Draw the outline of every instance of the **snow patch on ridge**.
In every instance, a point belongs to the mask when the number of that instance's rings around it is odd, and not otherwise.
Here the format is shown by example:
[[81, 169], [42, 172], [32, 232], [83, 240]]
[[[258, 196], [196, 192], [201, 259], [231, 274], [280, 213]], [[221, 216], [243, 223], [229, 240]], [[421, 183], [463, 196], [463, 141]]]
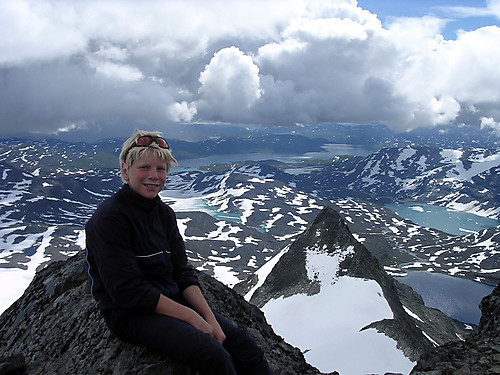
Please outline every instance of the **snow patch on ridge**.
[[306, 249], [306, 267], [309, 279], [311, 280], [318, 281], [322, 286], [335, 283], [338, 278], [339, 264], [349, 255], [354, 254], [354, 248], [351, 244], [345, 251], [340, 251], [330, 254], [326, 252], [328, 248], [326, 244], [321, 248], [317, 247], [312, 249]]
[[248, 302], [251, 299], [256, 290], [262, 286], [267, 278], [267, 277], [274, 267], [278, 262], [283, 255], [288, 252], [290, 246], [288, 245], [276, 255], [269, 261], [264, 264], [260, 269], [256, 271], [254, 275], [257, 277], [257, 282], [247, 293], [244, 297]]
[[454, 169], [449, 171], [445, 180], [454, 181], [454, 180], [463, 181], [470, 181], [473, 177], [485, 172], [492, 168], [500, 165], [500, 153], [487, 156], [480, 154], [473, 155], [469, 160], [471, 164], [468, 169], [465, 167], [461, 159], [463, 155], [463, 151], [459, 150], [441, 150], [441, 155], [445, 161], [455, 165]]
[[[327, 245], [306, 248], [306, 267], [309, 279], [319, 282], [321, 286], [321, 292], [314, 295], [299, 294], [288, 297], [271, 300], [261, 308], [276, 333], [284, 337], [286, 341], [304, 351], [306, 360], [323, 372], [339, 371], [342, 375], [357, 375], [365, 373], [379, 373], [394, 372], [409, 373], [414, 365], [396, 346], [397, 342], [373, 329], [359, 331], [364, 327], [375, 321], [393, 318], [392, 311], [383, 296], [382, 289], [376, 281], [356, 278], [346, 276], [338, 277], [339, 265], [345, 258], [354, 253], [354, 247], [350, 246], [343, 250], [339, 248], [334, 253], [328, 253]], [[266, 277], [286, 249], [273, 259], [272, 267], [268, 262]], [[255, 286], [246, 297], [248, 301], [255, 289], [262, 284], [265, 277], [259, 277], [259, 285]]]
[[[45, 249], [49, 246], [56, 228], [55, 226], [51, 226], [43, 233], [39, 234], [41, 237], [41, 243], [36, 250], [34, 254], [30, 257], [30, 260], [27, 264], [27, 269], [11, 268], [3, 268], [0, 274], [0, 285], [7, 286], [9, 287], [2, 289], [2, 297], [0, 300], [0, 313], [7, 309], [11, 304], [21, 296], [32, 280], [38, 267], [50, 259], [45, 252]], [[6, 263], [2, 256], [0, 260], [1, 263]]]
[[372, 329], [361, 331], [359, 330], [372, 322], [387, 318], [392, 318], [392, 312], [383, 296], [380, 286], [374, 281], [342, 276], [333, 284], [323, 283], [321, 293], [310, 296], [301, 294], [269, 301], [263, 308], [266, 318], [277, 334], [283, 336], [286, 341], [306, 352], [305, 357], [308, 362], [323, 372], [339, 371], [342, 375], [356, 375], [368, 373], [379, 373], [394, 372], [409, 373], [415, 364], [405, 357], [401, 351], [396, 348], [396, 341]]

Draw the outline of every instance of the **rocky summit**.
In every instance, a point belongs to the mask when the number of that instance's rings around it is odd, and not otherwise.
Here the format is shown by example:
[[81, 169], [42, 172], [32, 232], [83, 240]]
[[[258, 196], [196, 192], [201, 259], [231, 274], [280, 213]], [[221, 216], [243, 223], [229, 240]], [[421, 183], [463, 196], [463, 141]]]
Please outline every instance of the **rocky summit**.
[[429, 351], [422, 356], [412, 371], [410, 375], [489, 375], [500, 374], [500, 283], [489, 296], [484, 297], [479, 306], [482, 312], [482, 315], [478, 332], [467, 337], [465, 341], [452, 342], [441, 346]]
[[[342, 217], [330, 207], [325, 206], [308, 229], [295, 240], [287, 251], [281, 257], [260, 287], [256, 289], [249, 301], [262, 308], [270, 300], [301, 294], [312, 295], [322, 293], [322, 288], [316, 276], [311, 278], [307, 258], [309, 249], [315, 248], [333, 258], [338, 257], [339, 265], [334, 279], [330, 280], [331, 284], [335, 284], [339, 277], [347, 276], [365, 280], [374, 280], [380, 287], [384, 297], [392, 312], [393, 318], [375, 321], [359, 329], [364, 330], [373, 328], [396, 341], [398, 346], [409, 359], [415, 361], [427, 350], [435, 346], [467, 336], [471, 331], [467, 329], [467, 325], [449, 318], [439, 310], [429, 308], [424, 305], [422, 298], [409, 287], [396, 281], [385, 272], [375, 257], [359, 242], [353, 236]], [[245, 284], [236, 285], [235, 290], [245, 293], [258, 281], [254, 277]], [[353, 310], [348, 319], [352, 319], [359, 312]], [[351, 348], [345, 348], [346, 351], [355, 350]], [[369, 309], [372, 307], [366, 304], [365, 308]]]
[[[88, 291], [86, 267], [83, 251], [67, 260], [53, 263], [37, 273], [35, 277], [23, 295], [0, 316], [0, 374], [103, 374], [138, 375], [143, 374], [182, 375], [197, 374], [183, 365], [139, 346], [134, 346], [120, 341], [108, 331]], [[200, 281], [208, 302], [215, 310], [249, 331], [264, 350], [271, 366], [277, 374], [303, 375], [310, 374], [320, 374], [318, 370], [306, 363], [301, 352], [287, 343], [273, 332], [259, 309], [245, 301], [242, 297], [211, 277], [203, 273], [199, 273]]]

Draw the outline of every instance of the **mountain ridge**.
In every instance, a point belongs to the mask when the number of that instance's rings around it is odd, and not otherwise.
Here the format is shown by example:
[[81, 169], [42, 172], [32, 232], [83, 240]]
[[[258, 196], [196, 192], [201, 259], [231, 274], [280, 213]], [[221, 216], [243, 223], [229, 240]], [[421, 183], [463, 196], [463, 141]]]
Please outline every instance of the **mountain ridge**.
[[[23, 296], [0, 316], [0, 330], [1, 356], [4, 361], [29, 375], [36, 373], [72, 373], [77, 368], [85, 373], [100, 373], [104, 371], [118, 371], [123, 374], [162, 373], [177, 375], [191, 373], [184, 367], [147, 351], [117, 341], [107, 332], [88, 292], [86, 269], [82, 250], [74, 256], [65, 261], [52, 263], [38, 272]], [[382, 290], [393, 307], [394, 319], [400, 322], [395, 324], [386, 319], [359, 328], [364, 331], [374, 328], [396, 338], [400, 348], [416, 358], [435, 346], [413, 327], [424, 315], [431, 321], [438, 317], [444, 320], [441, 335], [451, 328], [458, 330], [442, 313], [424, 307], [407, 304], [403, 306], [400, 299], [394, 294], [394, 289], [403, 290], [410, 294], [409, 288], [391, 284], [391, 280], [378, 265], [378, 261], [350, 234], [349, 229], [339, 214], [327, 206], [321, 212], [306, 232], [294, 242], [296, 248], [303, 246], [327, 250], [330, 244], [347, 249], [348, 254], [339, 262], [340, 268], [339, 276], [374, 277], [387, 284]], [[201, 271], [200, 276], [204, 290], [209, 294], [207, 298], [212, 306], [248, 329], [265, 349], [272, 365], [283, 374], [320, 374], [318, 370], [306, 363], [300, 350], [292, 347], [275, 334], [260, 311], [254, 306], [246, 303], [241, 296]], [[316, 269], [313, 280], [302, 274], [303, 288], [294, 292], [305, 292], [311, 295], [321, 291], [321, 269]], [[445, 335], [439, 338], [432, 336], [438, 341], [451, 339]], [[413, 315], [418, 311], [418, 319], [407, 314], [410, 309]], [[413, 297], [406, 295], [403, 301], [410, 301]], [[316, 245], [310, 238], [318, 239]], [[359, 256], [348, 256], [360, 252]]]
[[[88, 371], [102, 371], [103, 367], [92, 361], [85, 360], [79, 355], [90, 355], [88, 344], [93, 343], [101, 348], [111, 347], [111, 352], [101, 353], [107, 361], [118, 359], [121, 373], [141, 373], [129, 360], [139, 358], [139, 363], [152, 372], [170, 370], [171, 363], [148, 353], [128, 347], [121, 346], [104, 334], [103, 341], [99, 341], [85, 324], [102, 324], [98, 317], [88, 318], [93, 305], [88, 292], [82, 306], [81, 295], [86, 293], [86, 276], [82, 251], [65, 262], [52, 263], [39, 272], [22, 298], [12, 305], [0, 318], [0, 341], [6, 350], [1, 353], [4, 357], [23, 359], [29, 371], [38, 371], [36, 366], [63, 366], [80, 366], [84, 362], [90, 366]], [[436, 343], [449, 341], [451, 336], [457, 338], [458, 326], [454, 324], [441, 313], [419, 306], [407, 304], [403, 306], [397, 294], [401, 292], [401, 287], [393, 283], [380, 267], [377, 260], [352, 235], [348, 227], [339, 214], [330, 207], [325, 207], [306, 232], [297, 238], [295, 248], [310, 248], [327, 249], [333, 242], [334, 248], [342, 247], [350, 253], [340, 260], [338, 277], [347, 276], [378, 279], [394, 314], [394, 319], [385, 319], [360, 327], [361, 332], [374, 328], [397, 340], [401, 349], [416, 359], [435, 345], [425, 339], [420, 331], [414, 328], [424, 315], [431, 322], [437, 315], [442, 319], [440, 328], [429, 324], [424, 329], [428, 334], [434, 329], [431, 335]], [[243, 322], [264, 346], [269, 344], [269, 340], [277, 340], [270, 332], [271, 328], [263, 320], [262, 314], [245, 305], [241, 296], [201, 273], [204, 287], [211, 290], [209, 299], [216, 309], [230, 314], [240, 311], [248, 312], [252, 318], [248, 318], [245, 314], [235, 317]], [[284, 360], [284, 366], [291, 365], [296, 374], [320, 373], [302, 362], [300, 351], [278, 341], [277, 345], [270, 346], [281, 349], [269, 352], [275, 367]], [[63, 328], [62, 334], [53, 331], [52, 336], [60, 338], [51, 350], [55, 351], [53, 356], [66, 362], [57, 364], [46, 360], [46, 337], [36, 341], [43, 347], [32, 345], [33, 338], [46, 333], [50, 326], [57, 331]], [[315, 271], [318, 279], [310, 279], [304, 272], [301, 264], [302, 278], [297, 278], [305, 286], [292, 291], [289, 296], [305, 292], [311, 296], [321, 290], [321, 268]], [[189, 373], [173, 364], [172, 374]], [[57, 324], [58, 313], [72, 318]], [[87, 332], [81, 337], [90, 341], [84, 344], [78, 341], [79, 332]], [[291, 357], [290, 361], [278, 350], [285, 350]], [[407, 311], [418, 312], [418, 318], [409, 315]], [[230, 296], [221, 298], [220, 292]], [[446, 337], [450, 329], [456, 331]], [[118, 354], [123, 350], [128, 356]], [[288, 253], [295, 255], [292, 248]], [[352, 253], [361, 255], [349, 257]], [[286, 271], [290, 272], [291, 268], [286, 266]], [[462, 324], [461, 334], [465, 335]], [[316, 245], [312, 238], [317, 238]], [[412, 300], [406, 296], [406, 301]], [[438, 330], [440, 335], [435, 335]]]
[[[398, 293], [409, 293], [385, 272], [375, 257], [360, 243], [354, 238], [341, 216], [330, 207], [324, 207], [305, 232], [300, 235], [281, 256], [268, 273], [260, 276], [265, 280], [249, 280], [248, 285], [240, 284], [234, 288], [242, 294], [247, 293], [246, 298], [264, 310], [269, 321], [273, 325], [282, 318], [281, 314], [267, 315], [270, 308], [266, 306], [271, 302], [275, 305], [297, 295], [312, 296], [323, 293], [323, 288], [330, 288], [329, 284], [333, 285], [339, 283], [344, 276], [364, 280], [373, 280], [377, 282], [392, 312], [392, 319], [384, 318], [359, 327], [359, 331], [374, 329], [395, 340], [399, 349], [411, 360], [415, 361], [425, 352], [438, 345], [464, 337], [472, 332], [463, 324], [450, 319], [440, 312], [424, 307], [423, 302], [415, 301], [415, 297], [402, 299]], [[337, 271], [330, 269], [326, 271], [309, 259], [311, 252], [323, 254], [335, 260], [334, 264], [338, 265]], [[326, 323], [323, 334], [335, 336], [334, 331], [330, 332]], [[349, 356], [349, 351], [361, 349], [345, 348], [343, 355]], [[349, 319], [353, 319], [359, 311], [352, 311]], [[331, 275], [322, 281], [324, 271]], [[322, 265], [330, 264], [323, 256]], [[333, 305], [342, 301], [331, 301]], [[301, 304], [307, 303], [303, 297]], [[315, 316], [310, 316], [310, 320], [314, 320]], [[253, 293], [248, 292], [253, 286]], [[255, 288], [256, 281], [260, 286]], [[417, 310], [419, 315], [414, 314]]]
[[[326, 186], [324, 178], [337, 164], [335, 158], [330, 162], [299, 168], [302, 162], [296, 163], [293, 173], [289, 164], [265, 162], [238, 163], [219, 169], [175, 171], [169, 175], [162, 199], [173, 206], [178, 216], [178, 224], [184, 228], [187, 246], [192, 260], [197, 266], [213, 275], [222, 275], [224, 281], [232, 285], [244, 280], [301, 233], [325, 205], [331, 205], [342, 216], [353, 233], [393, 276], [404, 276], [408, 270], [428, 270], [481, 282], [494, 286], [500, 278], [500, 258], [494, 255], [500, 250], [500, 227], [495, 227], [465, 236], [457, 236], [417, 225], [398, 216], [378, 203], [354, 198], [356, 190], [345, 190], [346, 195], [332, 199], [327, 189], [338, 184], [337, 180], [330, 180]], [[99, 144], [75, 144], [54, 142], [0, 141], [0, 223], [2, 236], [0, 242], [0, 269], [26, 270], [32, 278], [35, 269], [53, 261], [67, 258], [82, 248], [83, 225], [101, 201], [115, 192], [121, 184], [115, 158], [121, 144], [117, 141], [108, 140]], [[317, 186], [306, 180], [301, 186], [300, 180], [306, 176], [318, 180]], [[352, 169], [352, 165], [339, 162], [342, 168]], [[498, 186], [492, 184], [490, 192], [498, 191]], [[470, 158], [464, 156], [465, 167], [471, 166], [466, 161]], [[396, 149], [402, 154], [405, 147]], [[306, 173], [313, 167], [314, 173]]]

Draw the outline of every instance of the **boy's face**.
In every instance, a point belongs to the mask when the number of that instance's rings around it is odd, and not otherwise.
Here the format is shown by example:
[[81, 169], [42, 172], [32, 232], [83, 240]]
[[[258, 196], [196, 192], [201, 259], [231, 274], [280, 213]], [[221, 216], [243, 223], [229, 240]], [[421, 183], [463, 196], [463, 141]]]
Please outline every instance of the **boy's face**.
[[139, 159], [135, 160], [129, 168], [126, 167], [125, 163], [122, 163], [122, 175], [132, 190], [145, 198], [154, 199], [163, 188], [166, 180], [167, 170], [167, 163], [159, 157], [152, 156], [150, 153], [146, 153]]

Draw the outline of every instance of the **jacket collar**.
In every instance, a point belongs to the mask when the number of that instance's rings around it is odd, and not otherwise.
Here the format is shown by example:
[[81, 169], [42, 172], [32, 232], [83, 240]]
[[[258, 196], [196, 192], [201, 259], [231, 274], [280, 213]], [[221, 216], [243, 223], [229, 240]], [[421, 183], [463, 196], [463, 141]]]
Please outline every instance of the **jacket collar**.
[[122, 194], [126, 200], [135, 205], [145, 209], [153, 209], [161, 200], [158, 194], [155, 198], [151, 199], [146, 198], [137, 193], [132, 190], [128, 184], [123, 184], [121, 191]]

